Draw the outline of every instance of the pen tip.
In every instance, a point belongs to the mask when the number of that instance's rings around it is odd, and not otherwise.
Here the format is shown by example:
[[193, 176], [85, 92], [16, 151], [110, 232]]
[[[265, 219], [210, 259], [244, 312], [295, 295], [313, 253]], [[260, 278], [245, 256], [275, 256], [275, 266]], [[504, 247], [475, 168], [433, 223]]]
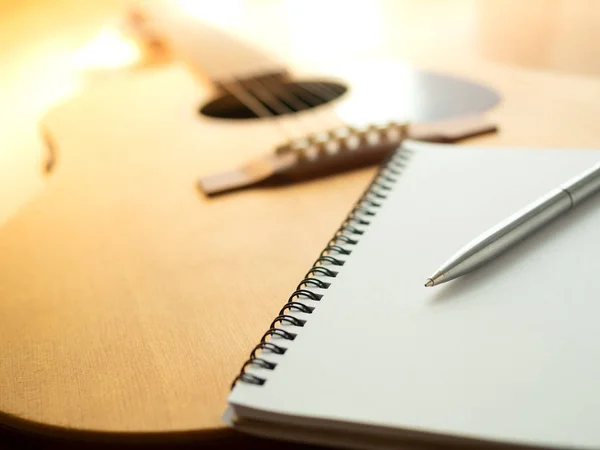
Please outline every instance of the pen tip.
[[427, 279], [424, 286], [426, 287], [430, 287], [434, 286], [435, 283], [434, 282], [431, 278], [427, 278]]

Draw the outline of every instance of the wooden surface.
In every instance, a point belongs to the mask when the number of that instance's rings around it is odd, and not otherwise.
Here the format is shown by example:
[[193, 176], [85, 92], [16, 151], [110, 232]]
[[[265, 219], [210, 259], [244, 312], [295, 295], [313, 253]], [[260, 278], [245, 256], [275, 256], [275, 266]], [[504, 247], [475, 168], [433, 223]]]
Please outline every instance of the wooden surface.
[[[1, 179], [2, 214], [6, 221], [0, 232], [0, 414], [3, 423], [20, 429], [71, 437], [149, 438], [151, 433], [204, 440], [229, 433], [220, 421], [231, 379], [374, 172], [370, 169], [285, 188], [244, 191], [213, 201], [200, 196], [189, 184], [199, 174], [229, 167], [264, 151], [275, 137], [264, 125], [244, 124], [233, 134], [229, 125], [216, 121], [199, 125], [192, 111], [198, 99], [211, 93], [178, 64], [123, 75], [89, 88], [77, 99], [66, 103], [43, 120], [59, 149], [59, 166], [50, 181], [40, 181], [29, 163], [38, 159], [30, 122], [49, 104], [31, 98], [35, 88], [44, 90], [45, 99], [58, 98], [77, 84], [75, 70], [70, 73], [74, 84], [68, 89], [33, 76], [49, 63], [74, 52], [104, 21], [118, 14], [123, 2], [78, 3], [60, 0], [52, 2], [0, 3], [3, 10], [0, 42], [12, 42], [8, 70], [2, 72], [2, 91], [10, 94], [16, 113], [4, 104], [3, 117], [23, 121], [3, 135], [0, 150], [8, 176]], [[378, 76], [393, 84], [393, 64], [365, 62], [365, 58], [390, 58], [483, 81], [501, 92], [505, 101], [491, 113], [502, 133], [475, 141], [484, 145], [599, 146], [600, 134], [595, 122], [600, 112], [600, 83], [593, 39], [580, 38], [594, 32], [582, 10], [593, 10], [592, 2], [511, 2], [433, 1], [354, 2], [335, 7], [326, 2], [223, 2], [224, 8], [205, 11], [211, 21], [236, 30], [301, 67], [314, 66], [359, 84]], [[339, 104], [339, 115], [367, 115], [385, 93], [377, 91], [380, 81], [369, 85], [374, 97], [347, 110]], [[69, 43], [58, 50], [47, 47], [46, 39], [56, 33]], [[347, 20], [324, 20], [343, 11]], [[36, 23], [34, 38], [24, 31]], [[526, 20], [531, 27], [513, 27]]]

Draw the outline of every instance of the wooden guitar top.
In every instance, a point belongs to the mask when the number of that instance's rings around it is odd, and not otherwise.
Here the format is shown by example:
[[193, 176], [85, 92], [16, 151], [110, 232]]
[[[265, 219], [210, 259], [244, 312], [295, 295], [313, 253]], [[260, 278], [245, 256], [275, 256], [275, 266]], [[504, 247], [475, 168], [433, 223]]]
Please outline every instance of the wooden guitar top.
[[[253, 345], [330, 236], [366, 184], [372, 169], [290, 187], [248, 191], [209, 201], [194, 186], [199, 172], [242, 152], [244, 144], [210, 124], [210, 135], [200, 124], [188, 138], [174, 131], [197, 120], [190, 106], [198, 94], [197, 86], [182, 67], [135, 78], [135, 85], [121, 81], [54, 112], [45, 123], [57, 142], [78, 151], [58, 160], [57, 169], [46, 190], [4, 226], [0, 235], [0, 348], [1, 422], [17, 427], [40, 430], [48, 426], [107, 432], [170, 432], [219, 428], [229, 384]], [[229, 155], [204, 151], [208, 139], [231, 144]], [[249, 123], [257, 142], [272, 129]], [[128, 109], [115, 107], [116, 89], [128, 98]], [[72, 133], [74, 114], [90, 114], [79, 126], [78, 133]], [[175, 86], [177, 91], [165, 95], [164, 86]], [[159, 109], [162, 113], [146, 114], [150, 105]]]

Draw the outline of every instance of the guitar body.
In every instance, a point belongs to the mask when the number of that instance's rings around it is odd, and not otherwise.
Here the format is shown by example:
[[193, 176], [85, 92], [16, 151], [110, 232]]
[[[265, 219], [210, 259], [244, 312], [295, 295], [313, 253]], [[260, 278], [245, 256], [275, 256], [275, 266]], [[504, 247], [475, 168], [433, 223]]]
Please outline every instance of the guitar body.
[[[281, 129], [311, 125], [323, 129], [335, 125], [335, 113], [352, 123], [360, 123], [361, 116], [373, 121], [373, 110], [384, 120], [384, 108], [373, 109], [373, 102], [380, 103], [382, 86], [371, 82], [382, 66], [356, 67], [328, 72], [327, 79], [340, 80], [350, 88], [345, 96], [313, 111], [281, 118], [282, 127], [269, 119], [229, 120], [201, 117], [197, 109], [216, 94], [209, 85], [204, 85], [179, 64], [118, 77], [81, 95], [50, 113], [42, 124], [56, 145], [57, 161], [46, 189], [2, 228], [0, 235], [0, 387], [0, 422], [19, 429], [72, 436], [96, 434], [126, 436], [218, 431], [229, 385], [250, 350], [308, 268], [371, 177], [372, 168], [285, 187], [250, 189], [209, 200], [194, 186], [198, 176], [239, 165], [256, 156], [270, 152], [286, 138]], [[402, 66], [394, 72], [385, 64], [389, 80], [407, 78]]]
[[[270, 152], [292, 138], [348, 124], [363, 125], [376, 121], [397, 120], [399, 109], [382, 100], [385, 88], [372, 82], [372, 76], [378, 71], [376, 67], [356, 73], [352, 69], [328, 71], [326, 75], [307, 74], [301, 78], [340, 81], [348, 86], [349, 91], [337, 100], [309, 111], [279, 117], [241, 120], [212, 118], [203, 115], [197, 110], [220, 94], [208, 83], [204, 84], [190, 73], [183, 65], [173, 64], [165, 68], [143, 70], [110, 80], [51, 112], [41, 123], [56, 145], [57, 159], [55, 174], [57, 179], [72, 171], [81, 173], [80, 158], [98, 168], [106, 164], [117, 167], [123, 164], [126, 158], [137, 160], [159, 152], [174, 163], [179, 154], [184, 160], [191, 184], [201, 175], [243, 164], [250, 158]], [[389, 74], [387, 95], [395, 75], [401, 77], [410, 70], [396, 65], [396, 72]], [[113, 150], [118, 156], [117, 160], [102, 161], [111, 156]], [[406, 86], [396, 89], [399, 99]], [[123, 152], [123, 144], [136, 146]], [[102, 136], [102, 143], [95, 143], [98, 135]]]
[[[417, 73], [397, 63], [369, 61], [342, 67], [326, 67], [321, 74], [289, 69], [289, 79], [339, 83], [347, 89], [342, 96], [326, 104], [294, 114], [241, 120], [207, 117], [198, 111], [223, 93], [180, 63], [126, 73], [97, 85], [49, 113], [41, 125], [53, 144], [56, 159], [46, 189], [0, 229], [0, 423], [14, 428], [69, 437], [135, 438], [186, 435], [212, 436], [224, 428], [221, 419], [229, 386], [240, 366], [364, 188], [374, 171], [373, 167], [288, 186], [249, 189], [214, 198], [205, 197], [196, 187], [198, 177], [233, 168], [274, 150], [291, 139], [345, 125], [358, 126], [389, 121], [436, 119], [484, 110], [498, 101], [492, 92], [455, 80]], [[472, 102], [456, 102], [457, 89], [471, 92]], [[213, 63], [213, 74], [221, 68]]]

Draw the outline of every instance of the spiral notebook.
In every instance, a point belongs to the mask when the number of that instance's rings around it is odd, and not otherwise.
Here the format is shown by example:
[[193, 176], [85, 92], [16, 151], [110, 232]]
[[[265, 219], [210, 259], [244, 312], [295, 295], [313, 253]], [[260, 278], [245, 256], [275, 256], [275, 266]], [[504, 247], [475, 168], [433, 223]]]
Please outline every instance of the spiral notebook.
[[600, 150], [487, 149], [406, 142], [382, 168], [316, 262], [286, 302], [242, 368], [229, 397], [225, 420], [237, 429], [262, 436], [350, 448], [417, 448], [434, 443], [532, 446], [547, 448], [595, 448], [600, 446], [600, 327], [600, 286], [597, 281], [600, 264], [600, 196], [592, 198], [492, 262], [470, 274], [439, 287], [424, 288], [424, 280], [456, 250], [483, 231], [600, 160]]

